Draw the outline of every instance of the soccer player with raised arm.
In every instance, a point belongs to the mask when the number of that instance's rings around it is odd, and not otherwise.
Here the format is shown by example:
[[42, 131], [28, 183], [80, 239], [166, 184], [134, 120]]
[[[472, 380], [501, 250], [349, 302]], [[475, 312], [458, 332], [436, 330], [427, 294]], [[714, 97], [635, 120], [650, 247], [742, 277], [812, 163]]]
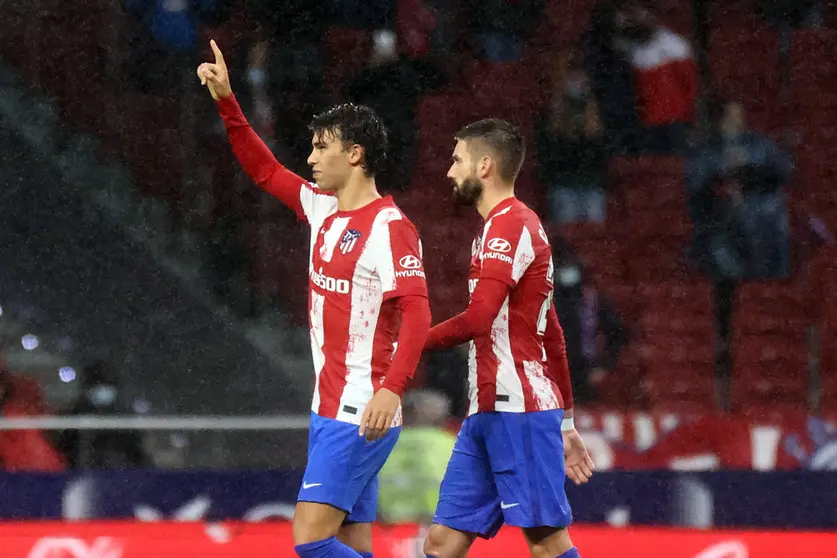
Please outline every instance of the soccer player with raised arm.
[[503, 524], [522, 527], [533, 558], [580, 558], [566, 529], [573, 519], [564, 488], [565, 475], [578, 484], [589, 481], [594, 465], [573, 423], [571, 387], [563, 333], [552, 304], [554, 271], [550, 245], [537, 215], [514, 196], [514, 184], [525, 154], [525, 140], [508, 122], [490, 118], [465, 126], [457, 135], [452, 164], [447, 176], [454, 181], [454, 198], [466, 205], [474, 205], [485, 221], [481, 234], [473, 241], [469, 280], [470, 302], [466, 311], [432, 328], [424, 349], [448, 348], [470, 341], [469, 370], [470, 410], [462, 426], [440, 490], [440, 500], [423, 549], [429, 558], [464, 558], [476, 537], [492, 538]]
[[379, 195], [374, 177], [384, 159], [387, 137], [383, 124], [368, 107], [348, 104], [337, 106], [314, 118], [311, 127], [313, 138], [308, 164], [312, 167], [314, 183], [309, 183], [281, 165], [248, 124], [232, 92], [224, 59], [215, 41], [211, 42], [216, 62], [200, 64], [196, 73], [215, 99], [235, 155], [251, 179], [290, 208], [311, 226], [309, 270], [309, 324], [314, 366], [314, 387], [307, 463], [292, 525], [296, 553], [303, 558], [370, 558], [372, 554], [371, 524], [376, 518], [378, 474], [396, 442], [401, 425], [400, 398], [418, 362], [430, 325], [430, 313], [418, 231], [389, 197]]

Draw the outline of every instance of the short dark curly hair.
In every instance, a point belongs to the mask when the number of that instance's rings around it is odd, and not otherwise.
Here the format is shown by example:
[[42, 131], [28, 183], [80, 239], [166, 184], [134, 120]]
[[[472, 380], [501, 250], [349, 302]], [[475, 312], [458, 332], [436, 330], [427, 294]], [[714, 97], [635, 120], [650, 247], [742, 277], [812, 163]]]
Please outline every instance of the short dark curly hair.
[[308, 129], [316, 135], [331, 134], [340, 139], [344, 145], [360, 145], [364, 150], [364, 158], [361, 165], [367, 176], [373, 177], [380, 171], [386, 159], [388, 143], [388, 132], [382, 121], [372, 109], [367, 106], [350, 103], [335, 106], [313, 117]]

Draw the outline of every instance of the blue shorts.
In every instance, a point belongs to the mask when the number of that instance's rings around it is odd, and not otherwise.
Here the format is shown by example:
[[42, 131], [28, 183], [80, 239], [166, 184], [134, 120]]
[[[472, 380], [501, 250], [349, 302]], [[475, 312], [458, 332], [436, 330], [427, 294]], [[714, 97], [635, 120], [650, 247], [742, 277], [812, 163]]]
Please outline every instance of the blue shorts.
[[489, 412], [474, 414], [466, 419], [461, 428], [440, 489], [440, 497], [433, 522], [464, 532], [473, 533], [485, 538], [492, 538], [504, 523], [512, 526], [525, 527], [551, 526], [558, 528], [567, 527], [572, 521], [572, 514], [564, 488], [565, 478], [563, 443], [561, 428], [563, 410], [525, 413]]
[[358, 435], [359, 427], [353, 424], [322, 417], [312, 412], [309, 433], [308, 462], [297, 501], [317, 502], [331, 505], [347, 512], [347, 523], [366, 523], [376, 520], [378, 492], [378, 474], [396, 444], [401, 428], [393, 428], [382, 438], [370, 443]]

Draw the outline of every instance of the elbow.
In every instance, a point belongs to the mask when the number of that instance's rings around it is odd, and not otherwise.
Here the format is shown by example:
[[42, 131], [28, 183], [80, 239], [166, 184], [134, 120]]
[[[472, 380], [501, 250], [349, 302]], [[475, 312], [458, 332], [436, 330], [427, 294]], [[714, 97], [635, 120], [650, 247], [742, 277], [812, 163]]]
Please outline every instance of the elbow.
[[432, 319], [429, 303], [427, 303], [422, 306], [420, 311], [407, 323], [408, 327], [415, 329], [418, 332], [426, 339], [431, 327]]
[[484, 314], [475, 314], [472, 318], [473, 327], [472, 329], [474, 337], [490, 336], [496, 316], [493, 316], [486, 313]]
[[420, 299], [409, 302], [406, 306], [402, 307], [402, 324], [407, 327], [411, 334], [419, 336], [425, 340], [431, 327], [432, 317], [428, 299], [423, 297], [416, 297]]

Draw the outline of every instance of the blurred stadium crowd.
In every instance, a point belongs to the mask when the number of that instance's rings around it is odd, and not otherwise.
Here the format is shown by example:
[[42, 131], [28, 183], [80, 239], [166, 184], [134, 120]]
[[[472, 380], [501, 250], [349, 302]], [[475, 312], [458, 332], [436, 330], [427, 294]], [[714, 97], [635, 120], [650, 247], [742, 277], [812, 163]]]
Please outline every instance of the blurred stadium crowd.
[[[227, 54], [234, 89], [252, 123], [283, 163], [306, 177], [310, 116], [336, 101], [370, 104], [388, 124], [392, 142], [389, 164], [380, 181], [419, 228], [424, 244], [434, 320], [446, 318], [467, 302], [466, 270], [475, 217], [452, 206], [446, 173], [454, 131], [475, 118], [498, 115], [522, 128], [530, 145], [517, 195], [537, 209], [549, 227], [556, 266], [556, 307], [564, 327], [577, 401], [590, 413], [588, 426], [614, 433], [602, 412], [623, 413], [622, 438], [635, 411], [685, 417], [725, 416], [784, 422], [815, 414], [828, 418], [837, 412], [837, 193], [837, 7], [831, 0], [296, 0], [288, 3], [263, 0], [38, 0], [0, 5], [0, 58], [23, 83], [48, 99], [70, 137], [90, 137], [96, 158], [119, 162], [129, 173], [146, 227], [168, 233], [167, 256], [189, 259], [209, 284], [212, 297], [232, 315], [249, 321], [277, 311], [288, 317], [286, 328], [305, 328], [306, 246], [292, 214], [241, 176], [214, 109], [193, 73], [199, 61], [209, 60], [208, 39], [215, 38]], [[143, 412], [136, 402], [121, 408], [119, 386], [140, 380], [119, 376], [118, 364], [79, 362], [78, 400], [64, 394], [50, 405], [15, 362], [26, 328], [3, 326], [4, 345], [13, 365], [2, 370], [2, 411], [8, 417], [56, 412], [85, 413]], [[463, 354], [454, 351], [427, 356], [414, 384], [431, 392], [431, 426], [440, 425], [438, 393], [444, 394], [453, 422], [465, 409]], [[34, 468], [62, 468], [76, 463], [71, 432], [56, 436], [0, 433], [0, 461], [11, 469], [28, 468], [13, 456], [29, 455]], [[148, 464], [141, 441], [120, 435], [116, 441], [102, 441], [103, 467]], [[56, 369], [66, 384], [76, 371], [59, 358], [26, 365], [21, 368]], [[654, 442], [634, 423], [639, 450]], [[656, 433], [674, 427], [659, 417]]]

